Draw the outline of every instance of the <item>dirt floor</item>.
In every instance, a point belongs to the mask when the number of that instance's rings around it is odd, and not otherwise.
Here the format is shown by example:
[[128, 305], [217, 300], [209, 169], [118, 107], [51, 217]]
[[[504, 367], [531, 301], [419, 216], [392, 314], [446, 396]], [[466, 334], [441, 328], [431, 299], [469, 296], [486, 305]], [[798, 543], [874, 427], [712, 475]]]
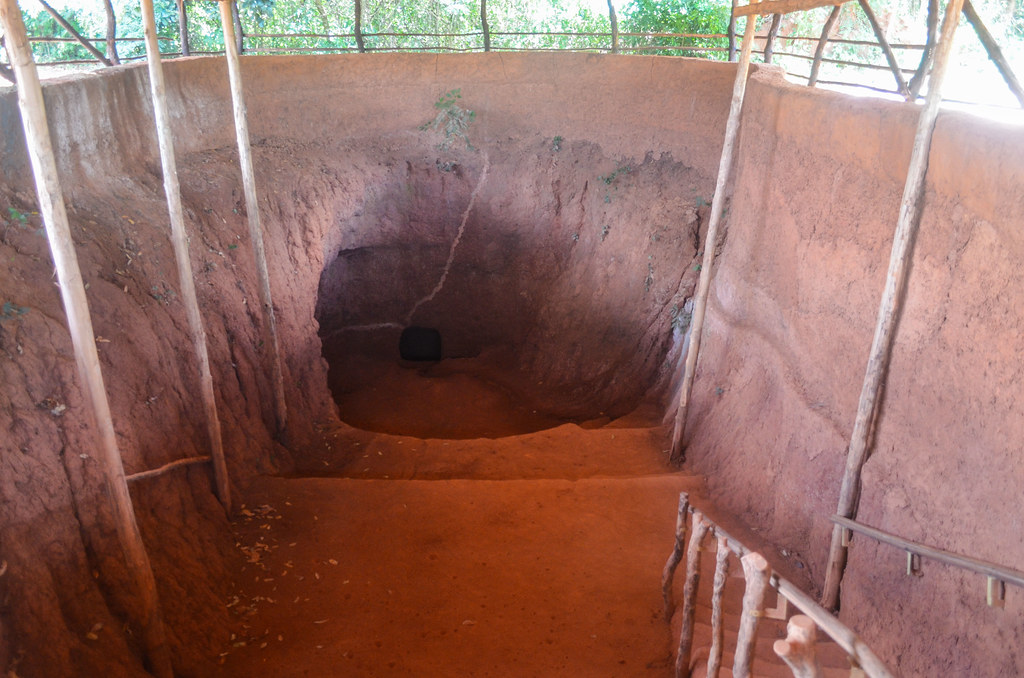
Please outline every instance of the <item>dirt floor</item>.
[[[570, 423], [551, 430], [489, 440], [426, 440], [379, 435], [368, 445], [339, 434], [339, 444], [366, 448], [347, 472], [329, 468], [345, 451], [321, 461], [326, 470], [322, 477], [260, 478], [247, 488], [236, 530], [238, 546], [249, 561], [238, 575], [233, 638], [222, 654], [224, 676], [554, 676], [559, 675], [670, 676], [672, 640], [661, 613], [660, 574], [672, 542], [678, 492], [699, 489], [700, 481], [670, 469], [649, 415], [641, 414], [588, 431]], [[357, 413], [387, 429], [398, 426], [408, 431], [444, 428], [455, 437], [467, 437], [454, 420], [456, 413], [470, 431], [514, 429], [527, 423], [500, 398], [486, 381], [455, 367], [446, 376], [444, 362], [414, 371], [395, 364], [393, 371], [380, 364], [368, 393], [410, 394], [376, 411], [370, 399]], [[432, 393], [428, 408], [415, 397], [426, 388]], [[451, 421], [435, 413], [454, 412]]]

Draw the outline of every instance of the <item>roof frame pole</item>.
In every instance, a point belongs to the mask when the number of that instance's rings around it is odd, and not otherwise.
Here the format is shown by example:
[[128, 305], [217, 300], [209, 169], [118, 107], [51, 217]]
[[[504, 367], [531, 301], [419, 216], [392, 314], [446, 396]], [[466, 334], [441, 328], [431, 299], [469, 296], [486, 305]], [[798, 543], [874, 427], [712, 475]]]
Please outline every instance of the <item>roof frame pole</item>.
[[41, 86], [17, 0], [0, 0], [0, 22], [4, 29], [9, 57], [16, 75], [18, 100], [41, 213], [52, 254], [86, 407], [93, 421], [97, 452], [102, 466], [108, 495], [114, 515], [117, 533], [141, 608], [138, 614], [150, 667], [158, 678], [172, 678], [172, 668], [153, 571], [138, 526], [126, 480], [100, 364], [87, 299], [59, 181], [57, 166], [52, 147]]
[[825, 22], [818, 42], [816, 47], [808, 82], [808, 86], [814, 87], [818, 80], [820, 69], [822, 59], [834, 26], [842, 10], [842, 5], [835, 5], [829, 15]]
[[247, 120], [247, 114], [240, 71], [240, 59], [235, 41], [232, 14], [234, 0], [219, 0], [231, 91], [235, 124], [250, 236], [255, 257], [266, 341], [271, 350], [272, 377], [275, 400], [276, 434], [279, 439], [284, 435], [287, 423], [287, 410], [280, 350], [268, 268], [263, 238]]
[[611, 30], [611, 37], [612, 41], [611, 46], [611, 53], [616, 55], [619, 51], [619, 39], [618, 22], [615, 8], [612, 0], [607, 0]]
[[[881, 390], [891, 356], [895, 332], [902, 307], [914, 242], [919, 225], [931, 142], [941, 99], [941, 87], [947, 70], [955, 33], [964, 0], [950, 0], [947, 6], [925, 104], [920, 114], [893, 243], [885, 287], [883, 293], [841, 484], [837, 515], [855, 519], [861, 486], [861, 470], [868, 456]], [[847, 558], [847, 548], [843, 543], [843, 526], [834, 525], [822, 597], [822, 607], [834, 610], [838, 608], [841, 581]]]
[[781, 25], [782, 14], [778, 13], [772, 15], [769, 29], [766, 36], [763, 54], [763, 59], [765, 64], [771, 64], [774, 52], [774, 44], [779, 32]]
[[161, 162], [165, 195], [168, 207], [172, 242], [174, 250], [182, 301], [185, 309], [199, 374], [201, 395], [205, 416], [217, 496], [227, 512], [231, 511], [230, 483], [225, 458], [220, 420], [217, 409], [205, 331], [196, 292], [185, 224], [166, 94], [166, 87], [157, 37], [153, 0], [140, 0], [152, 101]]
[[485, 52], [491, 52], [491, 42], [490, 29], [488, 21], [487, 8], [487, 0], [480, 0], [480, 14], [483, 34], [484, 48]]
[[717, 180], [711, 208], [711, 215], [705, 240], [701, 272], [691, 321], [690, 336], [678, 406], [675, 416], [670, 456], [674, 460], [681, 460], [683, 455], [682, 444], [702, 335], [718, 237], [718, 233], [724, 209], [725, 193], [732, 171], [734, 151], [737, 140], [757, 17], [747, 16], [736, 73]]
[[361, 0], [354, 0], [354, 33], [357, 45], [358, 52], [362, 53], [366, 52], [364, 37], [362, 30], [362, 5]]
[[84, 37], [56, 10], [44, 0], [37, 0], [43, 7], [65, 31], [95, 57], [95, 58], [108, 67], [113, 65], [110, 59], [94, 46], [89, 40]]
[[857, 0], [869, 21], [893, 75], [896, 81], [898, 93], [909, 101], [911, 98], [908, 86], [902, 74], [900, 66], [879, 22], [870, 5], [868, 0]]
[[739, 0], [731, 0], [732, 13], [731, 13], [727, 31], [728, 47], [728, 61], [735, 61], [736, 57], [736, 17], [735, 10]]
[[909, 90], [914, 102], [919, 96], [932, 62], [938, 32], [939, 12], [939, 0], [928, 0], [928, 5], [926, 21], [926, 42], [918, 68], [908, 83]]
[[1024, 91], [1011, 66], [1005, 57], [997, 42], [988, 30], [983, 21], [970, 0], [964, 0], [963, 13], [975, 30], [989, 57], [996, 66], [1007, 85], [1023, 108], [1024, 106]]

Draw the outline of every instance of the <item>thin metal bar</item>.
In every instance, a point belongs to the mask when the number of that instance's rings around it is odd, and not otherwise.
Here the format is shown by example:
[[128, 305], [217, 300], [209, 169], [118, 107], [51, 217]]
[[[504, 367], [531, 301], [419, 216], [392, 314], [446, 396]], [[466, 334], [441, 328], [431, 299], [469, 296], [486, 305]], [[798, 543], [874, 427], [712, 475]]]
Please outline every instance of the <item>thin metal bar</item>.
[[833, 523], [887, 544], [934, 560], [989, 576], [1024, 587], [1024, 572], [1005, 567], [994, 563], [954, 553], [915, 542], [861, 523], [834, 514], [831, 518]]

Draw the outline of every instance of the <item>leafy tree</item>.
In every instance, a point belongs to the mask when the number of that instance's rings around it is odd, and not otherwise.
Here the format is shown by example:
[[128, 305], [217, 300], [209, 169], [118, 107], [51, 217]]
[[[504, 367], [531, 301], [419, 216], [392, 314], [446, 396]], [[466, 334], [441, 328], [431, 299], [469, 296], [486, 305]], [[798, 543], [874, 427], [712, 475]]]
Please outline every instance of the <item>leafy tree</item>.
[[[624, 18], [621, 23], [623, 32], [640, 33], [713, 34], [723, 34], [727, 33], [731, 12], [731, 3], [725, 0], [632, 0], [623, 12]], [[689, 38], [685, 43], [698, 48], [720, 48], [725, 46], [725, 39], [705, 38]], [[697, 56], [723, 60], [727, 58], [727, 52], [708, 52], [697, 49], [680, 52], [685, 56]], [[680, 38], [654, 38], [653, 45], [680, 45]], [[653, 44], [644, 39], [632, 39], [632, 45]], [[675, 50], [664, 50], [662, 54], [681, 54]]]

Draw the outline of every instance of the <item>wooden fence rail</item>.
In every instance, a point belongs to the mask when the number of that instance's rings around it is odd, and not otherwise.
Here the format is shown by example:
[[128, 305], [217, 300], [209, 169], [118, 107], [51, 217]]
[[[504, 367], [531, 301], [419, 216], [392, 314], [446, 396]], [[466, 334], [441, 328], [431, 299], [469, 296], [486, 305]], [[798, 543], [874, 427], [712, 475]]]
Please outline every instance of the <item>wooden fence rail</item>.
[[[686, 492], [680, 494], [673, 550], [662, 573], [662, 590], [665, 619], [671, 622], [675, 606], [671, 592], [676, 571], [685, 554], [686, 567], [682, 605], [683, 620], [676, 661], [676, 678], [690, 677], [694, 627], [692, 619], [701, 571], [701, 554], [705, 540], [712, 534], [718, 543], [715, 578], [712, 594], [712, 646], [709, 652], [707, 677], [715, 678], [722, 663], [721, 639], [723, 632], [722, 589], [725, 585], [730, 554], [738, 558], [743, 567], [745, 583], [741, 624], [733, 660], [733, 676], [749, 676], [758, 620], [762, 618], [785, 619], [786, 606], [766, 610], [763, 598], [768, 587], [774, 589], [783, 600], [794, 606], [801, 614], [791, 618], [797, 627], [786, 641], [777, 641], [774, 649], [784, 661], [813, 663], [813, 649], [795, 647], [798, 639], [807, 639], [809, 623], [820, 629], [848, 655], [852, 666], [857, 667], [869, 678], [893, 678], [894, 674], [856, 634], [795, 585], [773, 570], [762, 555], [753, 551], [718, 525], [704, 513], [690, 505]], [[691, 515], [691, 530], [686, 529], [686, 515]]]

